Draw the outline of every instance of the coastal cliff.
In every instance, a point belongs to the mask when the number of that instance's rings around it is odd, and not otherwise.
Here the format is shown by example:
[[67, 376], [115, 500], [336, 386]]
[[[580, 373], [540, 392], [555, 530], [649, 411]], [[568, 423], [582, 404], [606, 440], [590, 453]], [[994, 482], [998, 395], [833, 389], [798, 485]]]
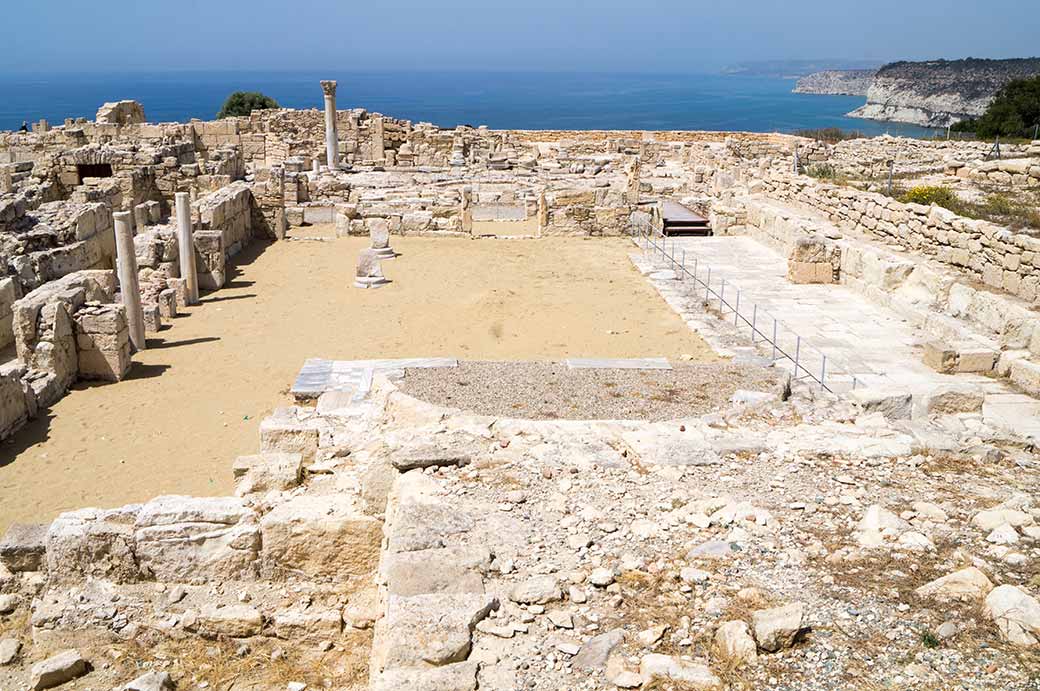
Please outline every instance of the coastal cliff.
[[1040, 58], [989, 60], [969, 58], [955, 61], [899, 62], [886, 65], [878, 71], [867, 93], [867, 104], [848, 114], [852, 117], [910, 123], [930, 127], [944, 127], [959, 121], [981, 116], [999, 89], [1011, 80], [1033, 76], [1040, 73]]
[[866, 96], [877, 70], [828, 70], [811, 74], [798, 80], [792, 93], [808, 94]]

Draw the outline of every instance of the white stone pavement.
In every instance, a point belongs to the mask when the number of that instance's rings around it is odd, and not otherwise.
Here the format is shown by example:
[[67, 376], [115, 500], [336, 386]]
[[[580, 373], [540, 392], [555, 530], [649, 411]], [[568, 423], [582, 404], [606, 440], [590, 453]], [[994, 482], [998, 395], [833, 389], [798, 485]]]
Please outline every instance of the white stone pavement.
[[[793, 356], [795, 349], [795, 333], [802, 338], [800, 360], [817, 375], [821, 368], [821, 353], [827, 356], [826, 383], [835, 391], [848, 390], [855, 376], [858, 386], [887, 387], [910, 391], [917, 399], [943, 384], [973, 383], [982, 387], [987, 394], [985, 416], [1024, 435], [1040, 439], [1040, 401], [1016, 393], [1000, 381], [974, 374], [945, 375], [932, 370], [922, 362], [923, 345], [930, 337], [885, 306], [877, 305], [852, 289], [839, 285], [806, 285], [790, 283], [786, 278], [787, 262], [782, 255], [748, 236], [668, 238], [667, 245], [675, 244], [677, 255], [684, 249], [687, 268], [692, 271], [696, 259], [698, 276], [704, 280], [711, 265], [711, 285], [717, 292], [726, 279], [725, 297], [732, 306], [740, 290], [740, 314], [752, 317], [752, 304], [758, 304], [757, 325], [763, 333], [772, 334], [772, 317], [777, 317], [780, 347]], [[696, 294], [693, 282], [671, 281], [670, 288], [689, 298], [703, 298], [703, 285]], [[734, 314], [726, 309], [723, 319], [734, 324]], [[750, 328], [741, 322], [741, 331], [750, 339]], [[719, 301], [713, 298], [711, 306], [717, 310]], [[695, 300], [683, 300], [688, 307]]]

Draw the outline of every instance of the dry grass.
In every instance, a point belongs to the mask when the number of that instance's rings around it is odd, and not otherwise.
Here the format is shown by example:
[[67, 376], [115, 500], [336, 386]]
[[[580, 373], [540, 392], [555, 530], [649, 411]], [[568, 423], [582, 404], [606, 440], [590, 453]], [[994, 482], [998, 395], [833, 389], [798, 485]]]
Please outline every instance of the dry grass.
[[[348, 632], [336, 642], [346, 650], [320, 653], [314, 648], [308, 651], [287, 642], [282, 645], [275, 641], [252, 644], [244, 655], [238, 655], [240, 641], [207, 641], [194, 637], [180, 641], [166, 640], [153, 647], [136, 644], [123, 645], [123, 659], [151, 663], [150, 668], [167, 670], [175, 680], [191, 680], [192, 689], [204, 683], [214, 691], [245, 691], [253, 689], [284, 688], [291, 681], [307, 683], [310, 688], [324, 688], [327, 680], [335, 680], [338, 689], [366, 689], [371, 638], [370, 632]], [[272, 660], [272, 651], [280, 648], [284, 653], [276, 660]]]

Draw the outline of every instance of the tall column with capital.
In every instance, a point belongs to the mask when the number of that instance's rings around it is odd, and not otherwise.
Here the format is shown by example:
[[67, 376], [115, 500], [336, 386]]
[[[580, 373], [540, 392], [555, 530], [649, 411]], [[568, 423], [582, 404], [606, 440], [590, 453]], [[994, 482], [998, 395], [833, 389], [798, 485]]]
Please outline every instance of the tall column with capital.
[[336, 97], [337, 81], [324, 80], [320, 82], [324, 95], [326, 143], [328, 164], [330, 170], [338, 170], [338, 140], [336, 126]]

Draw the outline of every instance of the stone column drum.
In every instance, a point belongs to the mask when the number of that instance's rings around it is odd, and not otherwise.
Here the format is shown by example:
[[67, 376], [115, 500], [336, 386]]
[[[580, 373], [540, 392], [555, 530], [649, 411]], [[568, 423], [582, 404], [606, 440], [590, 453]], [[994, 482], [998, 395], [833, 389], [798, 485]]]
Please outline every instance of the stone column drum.
[[188, 304], [199, 304], [199, 291], [191, 213], [190, 194], [183, 192], [177, 192], [176, 196], [177, 236], [178, 242], [180, 273], [186, 284]]
[[324, 80], [320, 82], [324, 95], [326, 142], [328, 165], [330, 170], [338, 170], [338, 140], [336, 128], [336, 97], [337, 81]]
[[117, 270], [123, 303], [126, 308], [131, 343], [138, 351], [146, 349], [144, 315], [141, 300], [136, 255], [133, 237], [133, 221], [131, 212], [115, 212], [113, 216], [115, 229], [117, 257]]

